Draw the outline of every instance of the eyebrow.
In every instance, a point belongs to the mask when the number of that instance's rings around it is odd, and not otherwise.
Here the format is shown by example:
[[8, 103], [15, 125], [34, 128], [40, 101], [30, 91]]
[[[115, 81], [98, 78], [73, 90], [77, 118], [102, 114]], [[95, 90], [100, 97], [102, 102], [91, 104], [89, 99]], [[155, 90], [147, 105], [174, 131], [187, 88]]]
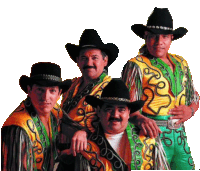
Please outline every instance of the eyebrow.
[[[106, 105], [105, 108], [114, 108], [116, 106], [110, 105]], [[125, 108], [127, 106], [125, 105], [119, 105], [116, 107], [121, 108]]]

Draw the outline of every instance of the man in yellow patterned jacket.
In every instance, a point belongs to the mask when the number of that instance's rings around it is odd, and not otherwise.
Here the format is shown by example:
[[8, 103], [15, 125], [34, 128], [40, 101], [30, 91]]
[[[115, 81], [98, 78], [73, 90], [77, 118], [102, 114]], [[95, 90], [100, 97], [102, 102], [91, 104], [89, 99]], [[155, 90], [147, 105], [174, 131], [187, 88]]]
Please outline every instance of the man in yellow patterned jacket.
[[63, 85], [61, 77], [61, 70], [59, 66], [53, 63], [41, 62], [42, 63], [37, 63], [32, 66], [31, 71], [30, 77], [23, 75], [20, 79], [20, 85], [23, 91], [28, 94], [27, 99], [23, 101], [17, 109], [8, 117], [3, 126], [1, 130], [2, 145], [1, 152], [1, 170], [6, 171], [20, 170], [21, 171], [25, 170], [30, 171], [36, 170], [47, 171], [52, 171], [54, 166], [55, 160], [57, 156], [56, 149], [56, 137], [58, 133], [59, 129], [59, 122], [63, 115], [63, 113], [59, 106], [56, 103], [59, 98], [62, 91], [62, 87]]
[[157, 137], [159, 134], [169, 162], [172, 169], [192, 169], [194, 165], [190, 150], [187, 143], [183, 123], [194, 115], [194, 113], [198, 110], [199, 104], [199, 97], [193, 86], [190, 71], [187, 62], [181, 56], [169, 54], [168, 51], [172, 41], [180, 38], [187, 33], [187, 29], [181, 27], [173, 31], [173, 20], [167, 8], [161, 9], [155, 8], [153, 12], [148, 19], [147, 25], [145, 26], [141, 24], [136, 24], [131, 27], [134, 33], [145, 40], [145, 45], [141, 48], [138, 56], [128, 61], [123, 70], [122, 77], [130, 91], [131, 100], [144, 100], [145, 104], [140, 112], [136, 112], [131, 115], [133, 122], [140, 127], [145, 135], [152, 137]]
[[[63, 142], [62, 143], [66, 142], [71, 143], [71, 149], [74, 156], [76, 156], [76, 152], [79, 152], [87, 148], [87, 136], [92, 132], [94, 132], [96, 123], [98, 118], [94, 109], [94, 108], [89, 105], [85, 102], [85, 95], [93, 95], [97, 97], [100, 97], [103, 90], [106, 85], [111, 81], [111, 77], [107, 75], [107, 67], [111, 65], [114, 62], [118, 55], [119, 50], [115, 44], [111, 43], [104, 44], [101, 39], [96, 30], [92, 29], [85, 29], [83, 33], [80, 38], [79, 45], [69, 44], [71, 43], [66, 44], [66, 48], [71, 59], [76, 62], [82, 74], [82, 77], [72, 79], [72, 84], [68, 91], [63, 95], [63, 99], [61, 103], [61, 107], [68, 115], [68, 116], [82, 127], [82, 130], [77, 131], [73, 135], [72, 131], [68, 131], [70, 128], [63, 121], [62, 127], [62, 131], [64, 138], [62, 137]], [[65, 141], [66, 136], [67, 140]], [[68, 134], [72, 133], [72, 135]]]

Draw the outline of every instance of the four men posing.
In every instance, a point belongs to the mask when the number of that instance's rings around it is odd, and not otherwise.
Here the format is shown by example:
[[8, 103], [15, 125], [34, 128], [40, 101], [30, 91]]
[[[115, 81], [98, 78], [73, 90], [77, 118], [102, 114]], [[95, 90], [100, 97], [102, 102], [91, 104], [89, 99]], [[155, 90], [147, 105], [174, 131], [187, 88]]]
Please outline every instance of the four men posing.
[[[122, 73], [122, 81], [118, 79], [112, 79], [107, 74], [108, 68], [116, 59], [119, 51], [116, 45], [110, 43], [104, 44], [96, 31], [92, 29], [86, 29], [80, 39], [79, 45], [67, 44], [66, 48], [72, 60], [76, 62], [83, 77], [72, 79], [72, 85], [70, 81], [61, 82], [60, 67], [51, 63], [39, 63], [33, 65], [30, 78], [26, 76], [21, 76], [20, 83], [23, 90], [28, 94], [28, 98], [11, 114], [2, 127], [2, 170], [53, 170], [55, 162], [59, 163], [57, 170], [117, 170], [146, 169], [186, 169], [192, 169], [194, 165], [186, 139], [183, 123], [195, 114], [198, 108], [198, 94], [194, 89], [189, 69], [186, 61], [181, 56], [167, 54], [172, 41], [182, 37], [188, 31], [184, 28], [179, 28], [173, 32], [173, 21], [168, 9], [155, 8], [149, 18], [146, 26], [136, 24], [132, 26], [132, 30], [139, 36], [145, 39], [145, 44], [140, 50], [140, 54], [126, 63]], [[56, 103], [63, 89], [67, 90], [63, 95], [60, 109]], [[163, 145], [165, 152], [161, 151]]]

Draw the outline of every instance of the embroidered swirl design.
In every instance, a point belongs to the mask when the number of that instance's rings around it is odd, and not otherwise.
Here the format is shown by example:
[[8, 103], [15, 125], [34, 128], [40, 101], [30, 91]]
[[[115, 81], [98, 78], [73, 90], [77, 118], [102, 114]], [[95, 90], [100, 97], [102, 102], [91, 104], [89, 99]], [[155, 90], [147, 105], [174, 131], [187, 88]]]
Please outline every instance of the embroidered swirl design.
[[[27, 125], [31, 132], [34, 133], [35, 139], [34, 137], [35, 141], [33, 141], [33, 149], [34, 153], [38, 154], [42, 154], [43, 150], [43, 148], [42, 144], [40, 140], [38, 140], [36, 135], [37, 133], [36, 132], [36, 128], [34, 122], [31, 120], [27, 120]], [[41, 159], [43, 158], [39, 157], [37, 159], [36, 157], [36, 162], [39, 163], [43, 160]], [[36, 144], [39, 143], [40, 145], [40, 147]]]
[[[158, 115], [161, 109], [163, 108], [167, 108], [171, 103], [171, 99], [169, 95], [167, 94], [163, 95], [158, 92], [166, 87], [166, 85], [164, 81], [159, 81], [159, 80], [161, 77], [161, 73], [157, 70], [149, 66], [142, 58], [138, 56], [137, 58], [136, 56], [136, 60], [140, 62], [145, 64], [146, 66], [143, 71], [144, 71], [144, 75], [146, 75], [150, 76], [150, 77], [147, 82], [149, 86], [151, 86], [155, 88], [155, 90], [154, 91], [149, 87], [144, 87], [143, 89], [143, 93], [146, 98], [147, 98], [146, 101], [150, 101], [147, 104], [147, 108], [157, 115]], [[151, 107], [150, 106], [151, 104], [155, 99], [154, 93], [158, 96], [162, 97], [166, 97], [168, 99], [168, 103], [165, 105], [159, 106], [159, 109], [158, 107], [157, 111]], [[155, 79], [158, 82], [156, 83], [155, 84]], [[149, 94], [149, 92], [151, 95], [151, 100]]]

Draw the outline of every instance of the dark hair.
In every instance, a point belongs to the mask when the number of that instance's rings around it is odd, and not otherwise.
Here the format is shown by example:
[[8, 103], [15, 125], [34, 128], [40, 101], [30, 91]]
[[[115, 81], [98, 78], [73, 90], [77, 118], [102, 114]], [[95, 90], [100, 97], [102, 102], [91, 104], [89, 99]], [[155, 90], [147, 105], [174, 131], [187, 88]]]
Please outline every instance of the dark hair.
[[[32, 88], [34, 84], [41, 87], [55, 87], [53, 86], [45, 86], [35, 83], [31, 83], [26, 86], [29, 86], [32, 91]], [[58, 86], [59, 87], [59, 91], [62, 89], [60, 88], [62, 87]]]
[[143, 45], [142, 46], [139, 50], [139, 52], [140, 54], [145, 56], [149, 58], [150, 59], [156, 58], [154, 56], [150, 54], [147, 48], [147, 45], [145, 44]]

